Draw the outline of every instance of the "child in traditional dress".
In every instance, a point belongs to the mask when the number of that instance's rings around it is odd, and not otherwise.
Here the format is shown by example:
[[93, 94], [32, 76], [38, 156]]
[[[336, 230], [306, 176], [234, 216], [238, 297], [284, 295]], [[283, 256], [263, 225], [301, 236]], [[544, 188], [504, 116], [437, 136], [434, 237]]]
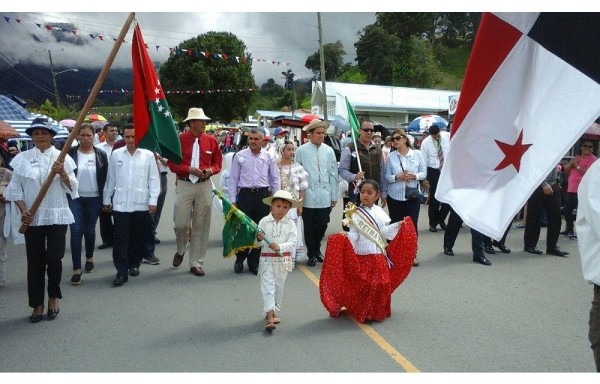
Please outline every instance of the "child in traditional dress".
[[263, 199], [264, 203], [271, 206], [271, 214], [261, 219], [258, 225], [257, 244], [262, 247], [259, 264], [259, 274], [261, 281], [261, 289], [263, 300], [263, 308], [267, 322], [265, 329], [271, 331], [276, 328], [275, 324], [280, 324], [280, 319], [275, 311], [280, 311], [284, 289], [284, 285], [287, 275], [292, 269], [292, 252], [296, 247], [297, 235], [296, 224], [286, 215], [291, 208], [298, 208], [298, 203], [288, 191], [279, 190], [271, 197]]
[[[391, 315], [391, 295], [409, 273], [416, 255], [417, 245], [416, 233], [412, 220], [408, 216], [402, 221], [390, 224], [391, 219], [383, 209], [374, 203], [380, 198], [380, 188], [376, 181], [367, 179], [359, 186], [360, 196], [360, 207], [350, 204], [343, 224], [350, 228], [346, 237], [345, 231], [329, 237], [319, 283], [321, 301], [332, 317], [337, 317], [344, 306], [359, 323], [382, 321]], [[386, 240], [392, 240], [389, 246]]]

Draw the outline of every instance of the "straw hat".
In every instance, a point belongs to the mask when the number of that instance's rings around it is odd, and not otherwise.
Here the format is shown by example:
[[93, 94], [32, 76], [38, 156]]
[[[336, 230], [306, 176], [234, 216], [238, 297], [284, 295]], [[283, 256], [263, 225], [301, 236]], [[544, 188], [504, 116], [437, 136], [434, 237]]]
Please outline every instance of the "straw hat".
[[304, 127], [303, 126], [303, 131], [306, 132], [310, 132], [315, 129], [318, 128], [322, 128], [326, 129], [329, 127], [329, 123], [318, 119], [313, 119], [309, 124]]
[[190, 108], [188, 112], [188, 117], [183, 121], [186, 122], [190, 120], [203, 120], [210, 121], [211, 119], [207, 116], [204, 113], [202, 108]]
[[298, 201], [294, 198], [290, 192], [283, 190], [278, 190], [273, 196], [269, 197], [263, 199], [263, 202], [267, 205], [271, 205], [273, 199], [282, 199], [287, 201], [291, 203], [292, 204], [291, 208], [299, 208], [300, 206]]

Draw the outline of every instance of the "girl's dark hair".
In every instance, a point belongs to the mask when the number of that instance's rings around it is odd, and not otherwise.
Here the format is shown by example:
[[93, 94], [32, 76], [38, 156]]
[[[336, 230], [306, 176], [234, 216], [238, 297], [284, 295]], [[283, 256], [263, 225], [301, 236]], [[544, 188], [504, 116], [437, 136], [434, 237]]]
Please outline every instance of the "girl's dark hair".
[[380, 187], [379, 183], [374, 180], [370, 179], [365, 179], [360, 183], [359, 187], [359, 191], [362, 190], [362, 187], [367, 184], [372, 186], [374, 190], [378, 193], [380, 193]]

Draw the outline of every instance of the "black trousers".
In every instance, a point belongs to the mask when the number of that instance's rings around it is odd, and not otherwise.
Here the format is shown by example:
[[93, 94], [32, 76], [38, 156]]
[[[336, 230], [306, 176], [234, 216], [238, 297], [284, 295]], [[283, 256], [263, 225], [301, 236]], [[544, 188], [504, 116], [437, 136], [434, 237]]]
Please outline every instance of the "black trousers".
[[153, 234], [156, 234], [156, 229], [158, 226], [161, 216], [168, 188], [167, 172], [162, 172], [160, 175], [160, 179], [161, 191], [158, 197], [157, 204], [157, 208], [155, 213], [151, 215], [153, 226]]
[[47, 272], [48, 280], [47, 290], [49, 298], [57, 298], [62, 299], [60, 285], [62, 273], [62, 258], [64, 257], [66, 240], [67, 225], [48, 225], [44, 226], [30, 226], [25, 233], [25, 238], [27, 261], [27, 275], [29, 306], [33, 308], [44, 305], [45, 287], [45, 278]]
[[[241, 188], [237, 196], [237, 208], [243, 212], [257, 224], [258, 224], [261, 219], [270, 213], [270, 207], [261, 200], [269, 196], [268, 188], [264, 187], [254, 191], [247, 189]], [[243, 262], [243, 261], [247, 259], [248, 268], [258, 268], [260, 255], [260, 248], [255, 248], [253, 249], [241, 251], [236, 253], [236, 260]]]
[[543, 208], [546, 208], [547, 222], [547, 228], [546, 243], [547, 249], [552, 249], [557, 245], [561, 224], [561, 197], [558, 182], [552, 186], [553, 193], [549, 195], [544, 194], [542, 187], [536, 188], [527, 202], [527, 214], [524, 235], [524, 244], [525, 248], [529, 248], [536, 247], [539, 239], [542, 225], [542, 216]]
[[[416, 230], [418, 227], [418, 219], [421, 205], [419, 199], [413, 199], [402, 201], [396, 200], [388, 196], [387, 199], [388, 209], [391, 221], [391, 223], [395, 223], [403, 220], [407, 216], [411, 217]], [[417, 235], [418, 237], [418, 231], [416, 231]]]
[[149, 211], [143, 211], [125, 212], [113, 211], [115, 226], [115, 232], [112, 256], [114, 265], [117, 270], [117, 275], [123, 277], [128, 276], [128, 268], [139, 267], [144, 257], [148, 257], [147, 237], [150, 233], [151, 225], [151, 221]]
[[567, 192], [565, 204], [563, 210], [563, 214], [565, 218], [566, 226], [565, 231], [572, 233], [574, 232], [574, 222], [576, 218], [574, 214], [574, 210], [577, 209], [578, 204], [578, 200], [577, 193]]
[[499, 241], [493, 240], [488, 236], [484, 235], [483, 239], [485, 247], [486, 246], [495, 246], [500, 244], [504, 245], [509, 231], [511, 227], [510, 223], [502, 237]]
[[450, 210], [450, 206], [448, 204], [439, 202], [435, 197], [435, 195], [440, 175], [440, 170], [435, 168], [427, 167], [427, 179], [430, 185], [428, 194], [429, 196], [428, 215], [429, 219], [429, 225], [433, 227], [437, 226], [439, 223], [444, 222]]
[[100, 232], [102, 243], [112, 245], [114, 242], [114, 228], [112, 212], [106, 212], [102, 209], [99, 218], [100, 228]]
[[[457, 213], [451, 208], [446, 229], [444, 232], [444, 239], [443, 243], [444, 249], [453, 249], [457, 237], [461, 228], [463, 221]], [[471, 242], [473, 257], [479, 257], [484, 256], [484, 241], [485, 235], [471, 228]]]
[[321, 208], [311, 208], [303, 207], [302, 217], [304, 226], [304, 238], [307, 256], [311, 259], [314, 258], [320, 254], [320, 250], [321, 242], [324, 237], [330, 219], [331, 207]]

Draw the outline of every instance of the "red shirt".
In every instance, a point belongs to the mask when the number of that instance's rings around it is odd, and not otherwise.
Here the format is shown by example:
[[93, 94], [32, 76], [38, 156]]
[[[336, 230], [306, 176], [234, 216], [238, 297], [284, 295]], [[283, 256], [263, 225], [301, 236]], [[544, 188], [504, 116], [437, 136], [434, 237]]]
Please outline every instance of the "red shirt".
[[[203, 133], [199, 135], [200, 157], [200, 164], [199, 168], [202, 170], [210, 168], [213, 174], [216, 174], [220, 172], [222, 165], [222, 154], [216, 140], [213, 136]], [[169, 160], [167, 165], [171, 171], [177, 174], [177, 177], [188, 178], [189, 176], [189, 170], [191, 163], [193, 145], [196, 138], [191, 131], [187, 131], [179, 135], [182, 153], [182, 161], [178, 166], [170, 161]]]

